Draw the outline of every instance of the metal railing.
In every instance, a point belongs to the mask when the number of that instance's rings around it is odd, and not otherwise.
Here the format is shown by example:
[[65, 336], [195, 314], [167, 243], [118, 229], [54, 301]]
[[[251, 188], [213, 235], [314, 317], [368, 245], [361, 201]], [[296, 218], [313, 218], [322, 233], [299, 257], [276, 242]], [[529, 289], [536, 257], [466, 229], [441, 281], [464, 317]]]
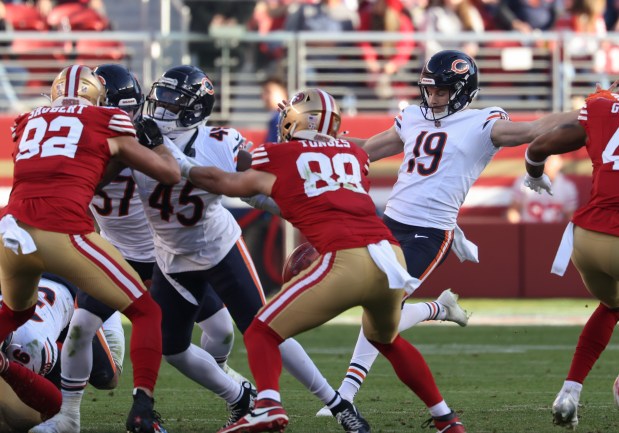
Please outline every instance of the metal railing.
[[[419, 33], [410, 34], [365, 32], [327, 34], [278, 32], [265, 35], [224, 28], [209, 36], [195, 33], [105, 32], [101, 33], [87, 32], [0, 32], [0, 112], [15, 113], [46, 102], [42, 94], [49, 94], [49, 85], [59, 70], [68, 64], [81, 62], [90, 66], [110, 62], [122, 62], [132, 68], [141, 79], [146, 91], [159, 74], [171, 66], [170, 57], [179, 58], [202, 67], [215, 82], [218, 100], [211, 121], [238, 127], [264, 127], [268, 117], [262, 103], [260, 83], [274, 73], [286, 82], [290, 93], [301, 88], [319, 86], [334, 95], [346, 113], [397, 112], [403, 101], [411, 102], [418, 97], [417, 78], [431, 45], [457, 49], [464, 42], [475, 43], [479, 47], [475, 57], [481, 72], [480, 93], [474, 106], [498, 105], [509, 111], [560, 111], [572, 109], [573, 105], [593, 90], [596, 82], [606, 85], [614, 80], [609, 71], [594, 67], [598, 55], [611, 55], [598, 49], [601, 45], [619, 46], [619, 33], [611, 33], [603, 39], [582, 34], [549, 32], [530, 35], [507, 32], [463, 33], [455, 40], [453, 36]], [[386, 57], [395, 54], [394, 43], [404, 38], [413, 38], [415, 44], [408, 63], [390, 78], [376, 76], [366, 70], [360, 41], [372, 42], [380, 56]], [[574, 46], [594, 47], [588, 51], [574, 50]], [[272, 59], [268, 53], [278, 53]]]

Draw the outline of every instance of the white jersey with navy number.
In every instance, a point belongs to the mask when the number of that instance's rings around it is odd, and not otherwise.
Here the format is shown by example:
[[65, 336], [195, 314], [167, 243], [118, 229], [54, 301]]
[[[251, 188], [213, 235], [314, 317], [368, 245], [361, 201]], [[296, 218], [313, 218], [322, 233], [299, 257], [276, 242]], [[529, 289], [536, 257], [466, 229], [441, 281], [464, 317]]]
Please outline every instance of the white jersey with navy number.
[[63, 329], [69, 325], [74, 309], [74, 300], [72, 295], [65, 285], [42, 277], [39, 284], [37, 305], [33, 316], [23, 325], [13, 332], [12, 337], [5, 351], [9, 360], [14, 361], [23, 365], [40, 375], [47, 375], [59, 359], [59, 350], [56, 342]]
[[130, 260], [138, 262], [155, 262], [152, 232], [146, 218], [142, 202], [138, 194], [135, 182], [130, 168], [124, 168], [117, 177], [93, 197], [90, 208], [100, 229], [100, 234], [120, 251], [124, 258]]
[[389, 217], [403, 224], [449, 230], [454, 230], [459, 210], [470, 188], [499, 149], [491, 142], [491, 131], [495, 121], [499, 119], [509, 119], [508, 115], [499, 107], [493, 107], [482, 109], [467, 109], [442, 119], [436, 123], [425, 119], [419, 106], [411, 105], [403, 110], [395, 119], [395, 128], [404, 144], [404, 158], [398, 173], [398, 177], [387, 203], [385, 213]]
[[[172, 273], [208, 269], [219, 263], [228, 253], [241, 236], [241, 229], [233, 216], [222, 204], [222, 196], [210, 193], [194, 186], [185, 179], [173, 186], [166, 186], [138, 172], [134, 172], [139, 194], [142, 200], [147, 217], [153, 231], [157, 263], [164, 273]], [[175, 138], [174, 142], [179, 149], [203, 166], [215, 166], [227, 172], [235, 172], [238, 154], [245, 144], [244, 138], [236, 129], [201, 126]]]

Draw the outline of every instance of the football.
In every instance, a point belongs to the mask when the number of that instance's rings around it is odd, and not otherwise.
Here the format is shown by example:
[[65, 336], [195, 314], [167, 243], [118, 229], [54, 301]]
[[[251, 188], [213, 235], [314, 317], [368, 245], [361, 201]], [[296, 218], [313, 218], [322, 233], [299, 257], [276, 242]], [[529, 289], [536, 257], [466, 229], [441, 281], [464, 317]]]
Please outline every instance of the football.
[[309, 242], [305, 242], [294, 249], [292, 253], [287, 258], [283, 268], [282, 277], [283, 283], [290, 281], [295, 276], [309, 267], [311, 263], [319, 257], [319, 253], [317, 251]]

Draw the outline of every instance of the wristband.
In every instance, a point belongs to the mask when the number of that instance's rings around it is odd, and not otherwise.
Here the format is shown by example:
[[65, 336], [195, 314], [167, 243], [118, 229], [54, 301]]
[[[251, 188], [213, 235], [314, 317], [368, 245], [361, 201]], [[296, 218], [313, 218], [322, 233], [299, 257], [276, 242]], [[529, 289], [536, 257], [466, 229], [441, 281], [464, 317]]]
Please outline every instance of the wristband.
[[546, 157], [543, 161], [541, 161], [539, 162], [531, 160], [528, 155], [528, 149], [529, 151], [528, 147], [525, 153], [525, 161], [532, 166], [543, 166], [545, 163], [547, 159]]

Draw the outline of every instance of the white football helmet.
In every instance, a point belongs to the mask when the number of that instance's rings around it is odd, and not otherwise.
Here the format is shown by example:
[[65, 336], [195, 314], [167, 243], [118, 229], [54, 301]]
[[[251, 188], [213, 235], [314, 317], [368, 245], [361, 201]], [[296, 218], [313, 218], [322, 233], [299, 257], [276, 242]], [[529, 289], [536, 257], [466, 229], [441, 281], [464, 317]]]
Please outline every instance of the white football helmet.
[[296, 93], [280, 114], [278, 126], [278, 142], [289, 141], [300, 131], [314, 131], [320, 134], [336, 138], [340, 127], [341, 121], [340, 110], [332, 95], [320, 89], [309, 89]]
[[106, 90], [102, 81], [90, 68], [82, 65], [72, 65], [62, 70], [54, 80], [51, 87], [51, 102], [54, 103], [57, 99], [63, 97], [67, 99], [63, 101], [63, 104], [74, 105], [80, 103], [79, 98], [87, 101], [91, 104], [97, 106], [104, 105], [106, 98]]

